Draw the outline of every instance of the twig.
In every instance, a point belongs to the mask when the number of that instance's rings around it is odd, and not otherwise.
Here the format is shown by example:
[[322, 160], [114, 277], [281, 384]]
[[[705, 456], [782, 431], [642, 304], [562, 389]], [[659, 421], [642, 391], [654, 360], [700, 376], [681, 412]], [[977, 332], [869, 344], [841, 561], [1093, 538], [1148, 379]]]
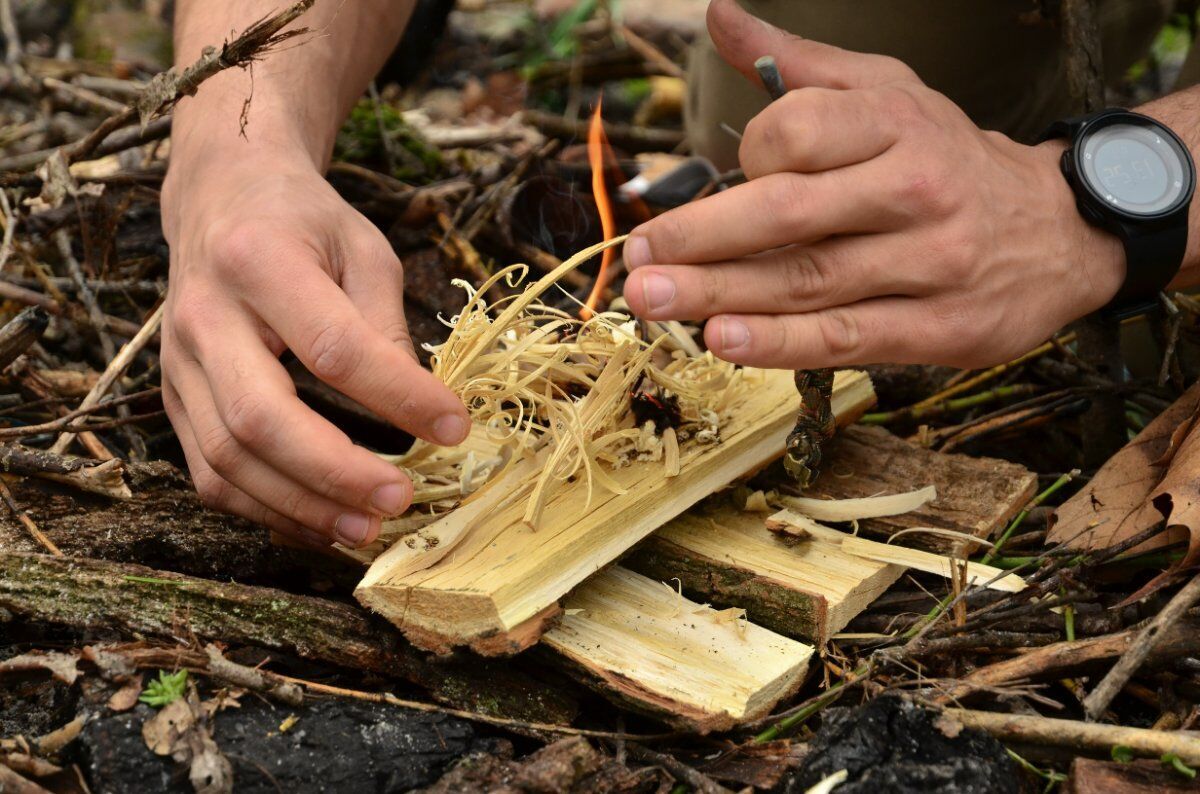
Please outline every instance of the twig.
[[[0, 188], [0, 209], [3, 213], [4, 219], [4, 230], [3, 237], [0, 241], [0, 273], [2, 273], [13, 250], [13, 242], [18, 221], [17, 215], [12, 209], [10, 202], [4, 190]], [[7, 2], [7, 0], [0, 0], [0, 2]]]
[[1158, 645], [1162, 634], [1181, 618], [1200, 598], [1200, 574], [1196, 574], [1171, 600], [1139, 634], [1128, 650], [1087, 697], [1083, 703], [1087, 720], [1096, 721]]
[[9, 509], [17, 519], [38, 542], [53, 555], [57, 557], [62, 557], [63, 553], [40, 529], [24, 510], [20, 509], [16, 503], [6, 483], [0, 477], [0, 495]]
[[124, 466], [118, 458], [98, 464], [91, 460], [65, 457], [49, 451], [33, 449], [13, 444], [1, 444], [0, 449], [0, 471], [25, 476], [32, 476], [67, 484], [85, 491], [119, 499], [129, 499], [133, 495], [124, 479]]
[[11, 66], [16, 66], [23, 57], [23, 49], [20, 36], [13, 9], [11, 0], [0, 0], [0, 31], [4, 35], [6, 47], [5, 62]]
[[1115, 746], [1129, 747], [1137, 755], [1154, 758], [1174, 753], [1187, 764], [1200, 764], [1200, 739], [1193, 734], [1105, 725], [1022, 714], [1002, 714], [953, 708], [944, 710], [946, 714], [965, 726], [982, 730], [1005, 742], [1016, 741], [1108, 755]]
[[46, 329], [49, 319], [44, 311], [35, 307], [29, 307], [20, 312], [0, 329], [0, 370], [6, 368], [39, 339]]
[[695, 791], [705, 794], [731, 794], [730, 790], [718, 784], [709, 777], [671, 755], [654, 751], [630, 741], [627, 745], [628, 754], [638, 760], [655, 764], [667, 770], [677, 779], [687, 784]]
[[386, 704], [429, 713], [441, 713], [467, 720], [495, 726], [526, 731], [563, 734], [613, 740], [660, 741], [677, 738], [683, 734], [677, 732], [669, 733], [638, 735], [519, 720], [457, 709], [424, 702], [401, 699], [388, 692], [371, 692], [351, 689], [324, 684], [281, 674], [277, 674], [280, 679], [303, 687], [312, 692], [365, 701]]
[[[89, 408], [95, 406], [156, 333], [161, 323], [165, 306], [164, 302], [156, 310], [137, 333], [112, 359], [92, 389], [80, 404], [80, 409]], [[74, 435], [70, 433], [63, 433], [51, 448], [51, 452], [62, 453], [68, 447]]]
[[208, 658], [208, 670], [214, 677], [243, 688], [264, 693], [286, 704], [297, 707], [303, 704], [303, 691], [297, 684], [282, 681], [276, 674], [268, 675], [256, 669], [235, 663], [225, 658], [221, 652], [215, 645], [210, 644], [205, 647], [205, 652]]

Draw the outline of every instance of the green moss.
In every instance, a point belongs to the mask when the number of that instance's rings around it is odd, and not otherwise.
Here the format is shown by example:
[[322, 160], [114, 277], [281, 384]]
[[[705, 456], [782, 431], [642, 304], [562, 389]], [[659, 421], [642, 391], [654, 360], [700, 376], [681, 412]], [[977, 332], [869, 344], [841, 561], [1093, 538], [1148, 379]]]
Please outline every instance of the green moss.
[[445, 169], [445, 163], [440, 150], [425, 141], [415, 129], [404, 120], [402, 114], [393, 106], [363, 98], [355, 107], [337, 135], [334, 153], [334, 159], [387, 170], [387, 151], [384, 144], [385, 138], [390, 141], [393, 155], [396, 161], [391, 173], [395, 178], [411, 182], [430, 182], [441, 176]]

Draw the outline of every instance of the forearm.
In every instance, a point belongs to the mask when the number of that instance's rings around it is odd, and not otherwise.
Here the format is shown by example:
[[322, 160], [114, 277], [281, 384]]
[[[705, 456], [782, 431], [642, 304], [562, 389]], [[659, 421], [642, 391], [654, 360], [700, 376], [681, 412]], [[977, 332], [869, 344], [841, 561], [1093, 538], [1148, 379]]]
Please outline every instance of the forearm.
[[[1200, 162], [1200, 86], [1177, 92], [1137, 108], [1138, 111], [1161, 121], [1178, 134], [1186, 144], [1196, 160]], [[1185, 289], [1200, 286], [1200, 197], [1191, 204], [1189, 219], [1189, 231], [1187, 251], [1180, 271], [1171, 284], [1172, 289]]]
[[[316, 5], [294, 24], [311, 29], [311, 35], [289, 41], [248, 70], [228, 69], [207, 82], [195, 97], [183, 100], [176, 109], [172, 138], [172, 170], [190, 170], [197, 164], [277, 155], [306, 158], [320, 171], [326, 167], [340, 123], [396, 44], [412, 10], [413, 0], [317, 0]], [[176, 62], [181, 68], [195, 61], [205, 46], [218, 45], [234, 33], [279, 10], [279, 0], [180, 0], [176, 13]], [[251, 99], [244, 136], [240, 119], [247, 99]]]

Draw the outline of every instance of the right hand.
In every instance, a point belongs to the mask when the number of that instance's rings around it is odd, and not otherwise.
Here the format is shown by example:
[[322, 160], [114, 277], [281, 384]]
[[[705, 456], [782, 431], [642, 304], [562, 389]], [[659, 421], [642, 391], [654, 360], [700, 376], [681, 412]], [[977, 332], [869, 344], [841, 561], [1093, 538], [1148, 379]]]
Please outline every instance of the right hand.
[[173, 163], [163, 190], [163, 228], [171, 249], [170, 284], [162, 336], [164, 406], [182, 445], [197, 490], [206, 505], [249, 518], [310, 545], [328, 545], [333, 539], [354, 547], [373, 541], [384, 516], [401, 513], [412, 501], [412, 484], [400, 471], [361, 447], [299, 400], [292, 380], [277, 357], [287, 348], [317, 377], [415, 436], [440, 445], [456, 445], [468, 434], [469, 418], [461, 401], [418, 362], [404, 321], [402, 266], [381, 231], [339, 197], [308, 159], [247, 153], [234, 159], [211, 157]]

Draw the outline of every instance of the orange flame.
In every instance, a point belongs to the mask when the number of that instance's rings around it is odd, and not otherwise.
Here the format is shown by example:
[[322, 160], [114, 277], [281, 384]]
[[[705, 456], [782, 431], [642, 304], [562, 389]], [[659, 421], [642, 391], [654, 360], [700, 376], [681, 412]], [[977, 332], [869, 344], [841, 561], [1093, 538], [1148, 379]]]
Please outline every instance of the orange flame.
[[[592, 186], [594, 198], [600, 217], [604, 242], [616, 237], [616, 225], [611, 201], [608, 192], [605, 177], [606, 157], [611, 157], [611, 150], [605, 132], [601, 116], [602, 100], [598, 100], [590, 125], [587, 145], [589, 162], [592, 173]], [[602, 253], [601, 264], [591, 292], [580, 314], [583, 319], [591, 319], [609, 282], [609, 271], [616, 252], [612, 247]]]

